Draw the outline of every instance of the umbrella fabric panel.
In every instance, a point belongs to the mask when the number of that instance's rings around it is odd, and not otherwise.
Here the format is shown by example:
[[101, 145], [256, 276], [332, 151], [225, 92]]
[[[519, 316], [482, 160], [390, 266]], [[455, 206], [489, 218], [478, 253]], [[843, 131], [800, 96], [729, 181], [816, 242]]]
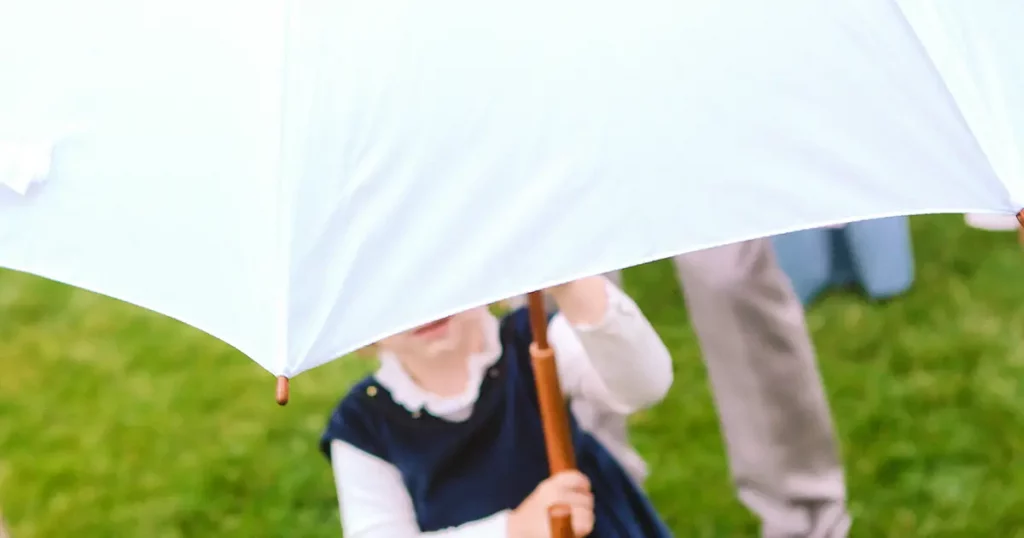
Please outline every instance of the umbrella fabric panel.
[[283, 362], [283, 320], [286, 262], [279, 253], [278, 221], [283, 219], [278, 197], [280, 188], [284, 2], [109, 0], [88, 3], [54, 0], [6, 3], [0, 13], [0, 68], [6, 79], [0, 87], [0, 142], [49, 137], [54, 149], [49, 176], [22, 196], [0, 184], [0, 265], [40, 275], [134, 303], [184, 321], [230, 343], [273, 371]]
[[956, 101], [966, 121], [997, 173], [1010, 190], [1016, 205], [1024, 205], [1024, 52], [1024, 4], [1010, 0], [956, 0], [941, 2], [922, 0], [899, 0], [900, 5]]
[[[17, 82], [0, 88], [0, 141], [52, 137], [56, 147], [48, 178], [22, 195], [0, 189], [0, 264], [88, 288], [176, 317], [233, 344], [275, 374], [291, 376], [394, 332], [470, 307], [570, 279], [729, 242], [860, 219], [930, 212], [1016, 212], [1014, 179], [972, 127], [944, 70], [893, 0], [684, 2], [639, 0], [627, 6], [529, 0], [501, 7], [459, 0], [294, 1], [105, 0], [83, 7], [70, 0], [42, 0], [5, 7], [0, 23], [0, 64]], [[21, 43], [35, 43], [36, 58], [10, 51]], [[42, 28], [66, 39], [41, 40]]]
[[937, 70], [894, 1], [819, 2], [813, 0], [689, 2], [645, 0], [622, 5], [528, 1], [502, 7], [457, 0], [424, 4], [408, 0], [338, 3], [328, 17], [338, 39], [328, 44], [336, 61], [319, 105], [331, 124], [345, 126], [340, 153], [330, 157], [343, 168], [344, 186], [322, 194], [308, 174], [297, 181], [308, 191], [296, 198], [296, 210], [308, 224], [294, 229], [292, 289], [309, 288], [292, 296], [291, 356], [306, 369], [386, 335], [465, 308], [581, 276], [738, 240], [859, 219], [932, 212], [1017, 211]]

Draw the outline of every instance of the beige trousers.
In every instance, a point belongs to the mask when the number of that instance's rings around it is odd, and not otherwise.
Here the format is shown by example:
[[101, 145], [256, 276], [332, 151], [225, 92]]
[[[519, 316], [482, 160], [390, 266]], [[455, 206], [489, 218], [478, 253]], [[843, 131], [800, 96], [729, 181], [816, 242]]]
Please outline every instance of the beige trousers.
[[[769, 239], [759, 239], [687, 254], [674, 259], [693, 326], [705, 360], [725, 440], [730, 469], [741, 501], [762, 520], [762, 538], [844, 538], [851, 523], [845, 507], [845, 482], [834, 430], [801, 304], [776, 261]], [[606, 430], [626, 432], [624, 420], [620, 428], [605, 426]], [[618, 273], [607, 275], [618, 282]]]

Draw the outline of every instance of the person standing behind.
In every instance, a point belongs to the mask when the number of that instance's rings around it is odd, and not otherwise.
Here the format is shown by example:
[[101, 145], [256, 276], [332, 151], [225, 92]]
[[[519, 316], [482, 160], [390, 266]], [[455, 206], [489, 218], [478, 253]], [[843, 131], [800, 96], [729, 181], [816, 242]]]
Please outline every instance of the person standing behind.
[[[730, 470], [741, 502], [759, 517], [762, 523], [762, 538], [845, 538], [852, 522], [846, 508], [846, 488], [838, 443], [800, 300], [776, 261], [770, 239], [757, 239], [686, 254], [673, 259], [690, 316], [706, 365], [725, 441]], [[621, 278], [618, 272], [607, 275], [618, 284]], [[606, 431], [626, 431], [606, 425]]]

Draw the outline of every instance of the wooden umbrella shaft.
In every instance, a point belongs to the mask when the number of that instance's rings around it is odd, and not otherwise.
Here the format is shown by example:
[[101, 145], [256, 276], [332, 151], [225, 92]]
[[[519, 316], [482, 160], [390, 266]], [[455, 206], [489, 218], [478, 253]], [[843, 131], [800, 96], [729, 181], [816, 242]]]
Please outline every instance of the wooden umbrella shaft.
[[529, 312], [534, 342], [530, 346], [531, 361], [533, 369], [550, 470], [552, 474], [575, 469], [575, 458], [570, 434], [567, 409], [557, 372], [557, 365], [554, 351], [549, 345], [547, 339], [547, 316], [541, 292], [531, 292], [529, 296]]
[[[533, 342], [530, 347], [531, 360], [535, 381], [549, 467], [551, 474], [575, 469], [576, 465], [569, 427], [567, 409], [558, 376], [554, 351], [550, 348], [547, 338], [547, 316], [542, 292], [531, 292], [528, 297], [528, 304]], [[553, 506], [549, 512], [552, 538], [573, 538], [569, 509], [564, 506]]]
[[536, 291], [528, 294], [528, 310], [533, 341], [540, 349], [549, 349], [549, 345], [547, 331], [547, 325], [548, 315], [546, 309], [544, 297], [542, 292]]
[[576, 468], [576, 464], [568, 424], [568, 415], [558, 376], [554, 353], [551, 348], [542, 348], [534, 341], [530, 349], [541, 418], [551, 475]]

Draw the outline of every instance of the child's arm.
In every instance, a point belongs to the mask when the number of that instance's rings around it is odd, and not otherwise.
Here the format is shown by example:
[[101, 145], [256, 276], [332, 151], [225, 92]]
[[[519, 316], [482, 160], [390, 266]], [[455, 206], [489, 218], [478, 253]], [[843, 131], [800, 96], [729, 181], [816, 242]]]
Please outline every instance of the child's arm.
[[364, 452], [342, 441], [336, 440], [331, 443], [331, 459], [336, 485], [343, 532], [346, 538], [508, 538], [508, 511], [504, 511], [485, 518], [456, 527], [435, 532], [425, 533], [420, 532], [411, 500], [397, 468], [385, 461]]
[[549, 327], [549, 340], [555, 349], [560, 378], [567, 396], [587, 399], [622, 414], [628, 414], [657, 403], [664, 397], [672, 383], [673, 374], [670, 354], [661, 339], [633, 301], [604, 277], [589, 277], [549, 289], [561, 312], [552, 321]]

